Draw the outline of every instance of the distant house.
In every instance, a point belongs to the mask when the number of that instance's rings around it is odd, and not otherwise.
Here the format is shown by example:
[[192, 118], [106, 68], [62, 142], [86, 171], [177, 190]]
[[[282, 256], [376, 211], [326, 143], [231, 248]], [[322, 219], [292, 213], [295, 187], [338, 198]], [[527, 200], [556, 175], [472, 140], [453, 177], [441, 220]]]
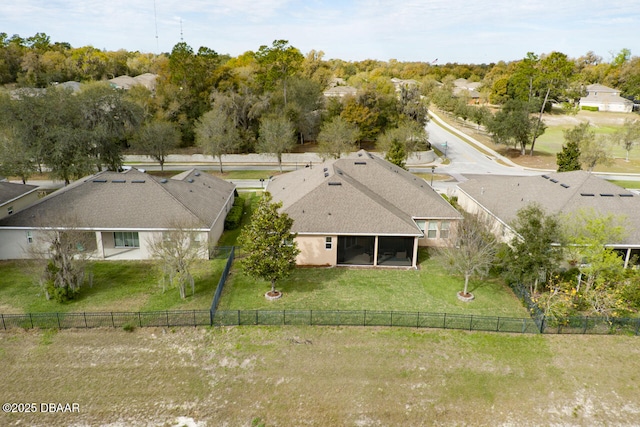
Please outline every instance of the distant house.
[[355, 96], [357, 93], [357, 88], [350, 86], [334, 86], [327, 89], [323, 92], [323, 95], [328, 98], [336, 97], [340, 98], [350, 96]]
[[109, 83], [114, 87], [120, 89], [128, 90], [137, 85], [141, 85], [152, 91], [155, 90], [155, 86], [157, 75], [149, 73], [145, 73], [134, 77], [125, 75], [116, 77], [108, 80]]
[[38, 200], [37, 186], [6, 182], [0, 182], [0, 219], [18, 212], [28, 206], [34, 203]]
[[395, 88], [395, 91], [398, 92], [400, 91], [402, 87], [408, 88], [418, 86], [418, 82], [416, 80], [412, 79], [406, 79], [392, 78], [391, 81]]
[[480, 101], [480, 94], [478, 90], [481, 85], [481, 82], [470, 82], [463, 78], [459, 78], [454, 81], [453, 95], [457, 97], [463, 97], [467, 98], [469, 104], [478, 104]]
[[478, 176], [458, 185], [458, 202], [462, 208], [471, 213], [479, 213], [493, 220], [495, 234], [507, 243], [516, 235], [511, 225], [515, 219], [518, 211], [534, 202], [539, 204], [547, 213], [569, 215], [580, 210], [592, 210], [597, 214], [611, 214], [624, 217], [626, 222], [626, 235], [621, 241], [609, 242], [608, 245], [620, 251], [624, 256], [627, 264], [634, 254], [640, 256], [640, 196], [585, 171], [551, 173], [540, 176], [515, 177], [507, 176]]
[[[39, 200], [29, 207], [0, 220], [0, 259], [18, 259], [30, 257], [30, 245], [38, 244], [40, 236], [48, 229], [72, 229], [86, 232], [95, 237], [95, 244], [88, 248], [94, 259], [123, 260], [151, 258], [150, 243], [163, 236], [164, 232], [180, 227], [193, 231], [207, 247], [214, 245], [223, 231], [225, 218], [233, 203], [235, 192], [234, 185], [209, 174], [192, 169], [169, 179], [160, 179], [131, 168], [122, 173], [106, 171], [84, 178]], [[203, 258], [208, 257], [208, 253], [202, 253]]]
[[587, 86], [587, 96], [581, 98], [579, 104], [581, 108], [586, 107], [596, 107], [598, 111], [617, 112], [621, 112], [628, 113], [632, 112], [634, 106], [633, 101], [627, 99], [620, 96], [620, 91], [600, 84], [592, 84]]
[[422, 179], [368, 152], [362, 150], [346, 157], [278, 176], [270, 181], [267, 188], [275, 200], [283, 203], [282, 210], [293, 219], [293, 231], [298, 233], [297, 244], [301, 252], [297, 260], [298, 265], [348, 265], [417, 267], [418, 246], [441, 246], [448, 243], [450, 231], [461, 218], [461, 214], [439, 195]]

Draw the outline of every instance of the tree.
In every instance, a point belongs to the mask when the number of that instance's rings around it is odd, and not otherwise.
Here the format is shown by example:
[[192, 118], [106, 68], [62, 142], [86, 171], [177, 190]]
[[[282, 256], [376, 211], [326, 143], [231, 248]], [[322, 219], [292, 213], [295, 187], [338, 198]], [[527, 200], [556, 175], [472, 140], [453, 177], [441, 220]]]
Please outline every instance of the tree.
[[536, 119], [531, 117], [529, 109], [530, 105], [525, 102], [517, 100], [509, 100], [502, 107], [489, 122], [487, 127], [493, 138], [497, 144], [512, 144], [519, 147], [521, 155], [525, 155], [526, 146], [531, 142], [534, 131], [540, 134], [544, 133], [545, 127], [543, 122], [540, 126], [536, 126]]
[[255, 58], [262, 68], [259, 78], [267, 91], [274, 89], [277, 84], [282, 84], [283, 91], [284, 105], [287, 106], [287, 87], [288, 79], [296, 74], [301, 67], [304, 57], [297, 48], [289, 45], [287, 40], [275, 40], [270, 48], [263, 44], [255, 54]]
[[222, 155], [231, 153], [240, 146], [240, 136], [232, 120], [219, 107], [205, 113], [197, 122], [195, 128], [196, 140], [196, 144], [202, 148], [204, 152], [218, 158], [219, 162], [220, 172], [223, 173], [222, 159]]
[[277, 159], [280, 171], [282, 172], [282, 154], [291, 150], [295, 145], [295, 130], [288, 118], [281, 116], [263, 117], [260, 122], [259, 134], [257, 148], [258, 152], [273, 154]]
[[406, 169], [405, 165], [407, 157], [407, 154], [404, 148], [404, 144], [396, 138], [391, 141], [391, 146], [385, 155], [385, 159], [391, 163], [403, 169]]
[[358, 139], [359, 130], [356, 125], [351, 124], [339, 116], [335, 116], [331, 121], [324, 123], [318, 136], [318, 154], [323, 158], [340, 158], [343, 153], [347, 153], [353, 150]]
[[640, 141], [640, 121], [636, 119], [626, 119], [624, 122], [623, 127], [613, 134], [613, 140], [623, 146], [626, 151], [626, 161], [629, 162], [629, 153], [632, 148]]
[[170, 287], [178, 288], [181, 300], [186, 298], [186, 288], [189, 283], [193, 295], [195, 291], [194, 279], [192, 273], [192, 269], [197, 260], [206, 257], [208, 249], [205, 245], [200, 232], [197, 231], [195, 226], [190, 226], [179, 222], [172, 225], [158, 237], [150, 243], [150, 252], [157, 261], [162, 274], [163, 291], [168, 281]]
[[612, 157], [610, 153], [609, 141], [606, 137], [601, 135], [596, 137], [594, 133], [591, 137], [584, 139], [579, 146], [580, 150], [580, 162], [588, 171], [592, 171], [597, 165], [609, 165], [612, 161]]
[[561, 246], [563, 239], [561, 224], [557, 217], [548, 215], [543, 211], [542, 207], [536, 204], [532, 204], [517, 211], [516, 219], [512, 225], [516, 234], [510, 242], [503, 262], [505, 274], [508, 280], [529, 285], [532, 294], [536, 293], [539, 281], [545, 282], [548, 274], [556, 269], [562, 259], [563, 252]]
[[556, 160], [558, 167], [556, 172], [567, 172], [572, 171], [581, 170], [580, 155], [580, 151], [578, 143], [573, 141], [570, 141], [565, 144], [563, 144], [561, 152], [556, 154]]
[[472, 296], [468, 291], [469, 279], [474, 276], [484, 277], [488, 272], [494, 261], [497, 250], [497, 241], [491, 231], [489, 223], [480, 216], [464, 213], [464, 218], [451, 230], [452, 234], [449, 245], [439, 250], [439, 254], [443, 258], [446, 268], [455, 274], [460, 274], [464, 276], [464, 289], [458, 295], [463, 298], [471, 298]]
[[162, 171], [166, 157], [171, 151], [179, 146], [181, 138], [180, 132], [174, 124], [166, 121], [152, 121], [142, 127], [133, 139], [133, 145], [158, 161]]
[[295, 267], [296, 263], [296, 257], [300, 252], [295, 241], [297, 234], [290, 232], [294, 221], [287, 214], [279, 211], [282, 206], [282, 202], [274, 203], [270, 194], [266, 192], [260, 200], [249, 224], [243, 229], [239, 238], [239, 242], [247, 256], [241, 261], [244, 269], [250, 276], [269, 281], [272, 288], [268, 295], [274, 298], [282, 294], [275, 289], [276, 282], [288, 276]]
[[0, 129], [0, 174], [7, 176], [15, 176], [20, 177], [24, 185], [29, 177], [35, 172], [35, 165], [27, 145], [25, 143], [15, 130], [11, 129]]
[[42, 229], [34, 232], [34, 240], [31, 244], [30, 250], [31, 256], [40, 266], [42, 274], [40, 280], [47, 299], [54, 299], [59, 302], [65, 302], [73, 299], [77, 294], [85, 278], [86, 263], [91, 253], [96, 247], [95, 234], [71, 227], [64, 229]]
[[382, 135], [378, 139], [376, 143], [376, 148], [381, 151], [386, 152], [390, 151], [395, 143], [402, 145], [402, 150], [405, 156], [403, 162], [412, 154], [418, 151], [423, 151], [429, 149], [430, 145], [428, 141], [428, 134], [424, 127], [412, 120], [404, 120], [395, 128], [389, 129]]

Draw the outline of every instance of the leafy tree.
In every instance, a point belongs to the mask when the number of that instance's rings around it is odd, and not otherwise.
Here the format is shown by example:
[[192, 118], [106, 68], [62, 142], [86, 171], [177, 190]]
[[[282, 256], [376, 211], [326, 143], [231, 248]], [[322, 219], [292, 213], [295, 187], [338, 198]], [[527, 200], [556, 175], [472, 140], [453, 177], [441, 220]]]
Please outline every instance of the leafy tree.
[[572, 171], [581, 170], [580, 155], [580, 151], [578, 143], [574, 141], [569, 141], [565, 144], [563, 144], [561, 152], [556, 154], [556, 160], [558, 167], [556, 172], [567, 172]]
[[150, 243], [150, 252], [157, 261], [162, 273], [163, 290], [166, 289], [167, 281], [170, 287], [175, 287], [179, 289], [180, 298], [185, 299], [187, 285], [191, 286], [192, 296], [195, 292], [194, 279], [192, 273], [193, 266], [198, 260], [206, 256], [208, 248], [205, 245], [198, 231], [194, 231], [196, 227], [178, 222], [170, 226], [170, 230], [164, 232], [158, 237]]
[[335, 116], [331, 121], [324, 123], [318, 136], [318, 154], [323, 158], [340, 158], [342, 154], [347, 153], [353, 150], [357, 141], [359, 132], [357, 126], [350, 123], [339, 116]]
[[407, 156], [403, 143], [397, 139], [393, 139], [391, 142], [391, 145], [385, 155], [385, 159], [391, 163], [403, 169], [406, 169], [405, 165]]
[[584, 139], [579, 146], [580, 150], [580, 162], [588, 171], [592, 171], [597, 165], [610, 165], [613, 159], [610, 153], [609, 140], [603, 135], [596, 137], [595, 133], [590, 137]]
[[259, 48], [255, 55], [256, 60], [262, 69], [258, 77], [266, 91], [272, 90], [281, 83], [283, 90], [284, 105], [287, 106], [287, 87], [288, 79], [293, 76], [298, 72], [302, 65], [304, 58], [298, 49], [288, 44], [288, 40], [275, 40], [270, 47], [264, 45]]
[[293, 221], [287, 214], [279, 211], [282, 206], [282, 202], [274, 203], [270, 194], [267, 191], [259, 201], [249, 223], [242, 231], [238, 241], [247, 255], [241, 262], [244, 269], [250, 276], [269, 281], [271, 285], [270, 295], [275, 296], [280, 294], [275, 288], [276, 282], [288, 276], [295, 267], [296, 263], [296, 257], [300, 252], [295, 241], [296, 234], [291, 232]]
[[324, 105], [323, 87], [312, 80], [304, 78], [292, 78], [290, 83], [288, 92], [289, 102], [284, 110], [285, 114], [291, 121], [295, 128], [301, 143], [306, 140], [315, 140], [319, 131], [321, 120], [321, 111]]
[[153, 121], [143, 126], [135, 136], [132, 141], [134, 146], [141, 150], [146, 154], [158, 161], [162, 171], [166, 157], [173, 150], [179, 146], [181, 138], [180, 132], [174, 124], [166, 121]]
[[218, 158], [219, 162], [220, 172], [223, 173], [222, 159], [222, 155], [231, 153], [239, 147], [240, 143], [240, 136], [232, 120], [220, 108], [215, 108], [203, 115], [198, 121], [195, 128], [196, 140], [196, 144], [203, 148], [204, 152]]
[[378, 113], [365, 105], [358, 103], [355, 97], [349, 97], [344, 102], [344, 106], [340, 115], [344, 120], [357, 126], [359, 131], [358, 140], [374, 140], [381, 130], [378, 125], [379, 121]]
[[27, 180], [35, 171], [35, 165], [27, 145], [14, 129], [0, 129], [0, 174], [7, 176], [15, 176], [20, 177], [24, 185]]
[[464, 213], [464, 219], [453, 227], [449, 245], [439, 250], [439, 254], [443, 258], [445, 267], [455, 274], [464, 275], [464, 288], [460, 295], [464, 297], [469, 297], [468, 287], [470, 279], [475, 276], [483, 277], [487, 274], [495, 259], [498, 245], [487, 221], [476, 215]]
[[424, 127], [429, 119], [428, 112], [428, 107], [421, 97], [420, 90], [417, 86], [406, 86], [402, 85], [400, 89], [399, 98], [399, 112], [401, 117], [405, 117], [418, 123]]
[[493, 138], [494, 142], [507, 145], [512, 144], [519, 147], [521, 155], [525, 155], [526, 146], [531, 142], [534, 131], [540, 134], [544, 132], [545, 128], [544, 124], [536, 128], [536, 119], [530, 117], [529, 104], [525, 102], [517, 100], [509, 100], [502, 107], [489, 122], [487, 127]]
[[529, 285], [531, 293], [537, 293], [539, 281], [545, 282], [548, 275], [558, 267], [563, 255], [561, 246], [563, 239], [561, 224], [557, 217], [548, 215], [543, 211], [542, 207], [536, 204], [532, 204], [517, 211], [516, 219], [512, 225], [516, 235], [510, 242], [503, 261], [505, 275], [509, 281], [516, 281], [520, 283]]
[[395, 128], [389, 129], [382, 135], [378, 139], [376, 143], [376, 148], [381, 151], [386, 152], [390, 151], [394, 143], [398, 143], [402, 146], [402, 150], [405, 155], [404, 161], [412, 154], [418, 151], [422, 151], [429, 149], [430, 145], [428, 141], [428, 134], [424, 127], [412, 120], [404, 120]]
[[259, 134], [257, 148], [258, 152], [273, 154], [277, 159], [280, 171], [282, 172], [282, 154], [291, 150], [295, 145], [295, 130], [288, 118], [281, 116], [263, 117], [260, 122]]
[[623, 127], [616, 132], [613, 136], [613, 140], [619, 144], [623, 146], [626, 151], [626, 161], [629, 162], [629, 153], [632, 148], [640, 141], [640, 121], [636, 119], [626, 119], [624, 122]]

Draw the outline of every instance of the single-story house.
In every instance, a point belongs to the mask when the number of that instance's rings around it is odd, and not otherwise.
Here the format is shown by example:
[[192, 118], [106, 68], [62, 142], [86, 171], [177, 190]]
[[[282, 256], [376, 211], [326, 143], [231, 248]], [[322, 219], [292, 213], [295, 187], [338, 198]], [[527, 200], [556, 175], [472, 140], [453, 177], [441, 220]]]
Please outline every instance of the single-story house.
[[612, 214], [624, 218], [627, 232], [621, 241], [609, 242], [608, 246], [620, 251], [623, 255], [627, 265], [632, 256], [640, 254], [640, 196], [620, 187], [586, 171], [574, 171], [572, 172], [550, 173], [538, 176], [477, 176], [465, 182], [458, 184], [458, 203], [467, 212], [483, 215], [492, 219], [495, 225], [494, 231], [503, 242], [508, 242], [516, 235], [511, 226], [519, 210], [533, 203], [537, 203], [549, 214], [569, 215], [584, 210], [604, 215]]
[[331, 160], [273, 178], [265, 189], [272, 194], [274, 200], [283, 202], [282, 210], [293, 219], [292, 231], [297, 233], [296, 243], [301, 251], [297, 260], [298, 265], [348, 265], [417, 267], [418, 246], [442, 246], [448, 243], [451, 231], [462, 217], [446, 200], [432, 189], [426, 181], [364, 150], [343, 158]]
[[[168, 179], [155, 177], [133, 168], [122, 172], [104, 171], [77, 181], [39, 200], [35, 204], [0, 220], [0, 259], [22, 259], [31, 257], [30, 247], [41, 243], [46, 230], [63, 230], [67, 229], [86, 232], [91, 238], [87, 250], [92, 251], [91, 257], [95, 259], [120, 260], [151, 259], [150, 244], [162, 237], [164, 232], [179, 229], [186, 229], [196, 234], [195, 238], [204, 243], [203, 247], [208, 248], [216, 243], [224, 229], [224, 220], [233, 203], [235, 195], [235, 185], [206, 173], [193, 169]], [[203, 250], [202, 257], [207, 258], [209, 253]]]
[[634, 105], [633, 101], [620, 96], [620, 91], [600, 84], [591, 84], [586, 87], [587, 92], [587, 96], [581, 98], [579, 102], [580, 107], [597, 107], [599, 111], [620, 112], [631, 113], [633, 109]]
[[478, 90], [482, 84], [479, 82], [470, 82], [463, 78], [459, 78], [454, 81], [453, 95], [457, 97], [463, 97], [467, 98], [469, 104], [478, 104], [480, 101], [480, 94]]
[[37, 186], [0, 181], [0, 219], [13, 214], [36, 202], [38, 198]]

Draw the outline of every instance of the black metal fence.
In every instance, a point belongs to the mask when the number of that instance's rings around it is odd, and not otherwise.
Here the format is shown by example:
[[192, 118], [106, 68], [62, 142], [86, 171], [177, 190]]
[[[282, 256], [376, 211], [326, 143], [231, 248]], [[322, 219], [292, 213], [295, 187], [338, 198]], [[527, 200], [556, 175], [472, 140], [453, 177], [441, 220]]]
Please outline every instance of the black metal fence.
[[217, 308], [223, 289], [235, 258], [235, 253], [236, 249], [233, 245], [229, 250], [226, 264], [218, 283], [212, 302], [210, 309], [212, 316], [215, 312]]

